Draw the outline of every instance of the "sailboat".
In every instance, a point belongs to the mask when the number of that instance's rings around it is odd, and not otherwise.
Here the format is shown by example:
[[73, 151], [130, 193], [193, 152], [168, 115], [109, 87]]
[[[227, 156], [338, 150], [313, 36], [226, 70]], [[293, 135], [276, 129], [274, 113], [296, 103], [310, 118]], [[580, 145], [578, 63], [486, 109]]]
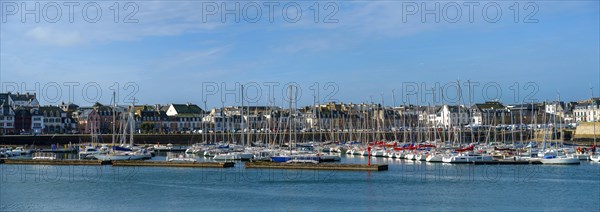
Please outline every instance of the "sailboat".
[[[114, 137], [113, 135], [113, 140], [112, 147], [108, 153], [94, 155], [95, 158], [102, 161], [132, 160], [139, 160], [151, 157], [151, 154], [144, 149], [145, 148], [140, 148], [134, 151], [132, 148], [134, 148], [134, 133], [135, 121], [133, 115], [133, 111], [134, 107], [133, 102], [130, 109], [128, 112], [125, 124], [120, 127], [122, 133], [120, 136], [120, 145], [116, 147]], [[127, 133], [129, 133], [129, 145], [126, 147], [124, 147], [125, 143], [125, 138], [127, 137]], [[113, 133], [114, 131], [114, 123], [116, 118], [114, 113], [116, 105], [116, 103], [113, 107]]]
[[95, 121], [91, 121], [91, 142], [89, 145], [85, 145], [83, 150], [79, 151], [78, 154], [80, 159], [83, 158], [89, 159], [94, 158], [95, 155], [103, 153], [107, 153], [109, 147], [103, 146], [99, 149], [97, 149], [98, 140], [98, 136], [97, 132], [96, 123]]
[[[246, 128], [247, 125], [249, 125], [245, 123], [244, 118], [244, 87], [242, 84], [241, 89], [242, 103], [240, 109], [241, 125], [242, 131], [241, 129], [241, 134], [240, 136], [242, 145], [239, 149], [238, 151], [231, 151], [224, 152], [217, 154], [213, 157], [213, 160], [249, 160], [253, 159], [254, 155], [254, 153], [245, 151], [245, 146], [246, 148], [245, 141], [245, 132], [247, 131], [251, 131]], [[250, 143], [250, 139], [248, 139], [248, 143]], [[234, 149], [235, 150], [235, 146]]]
[[[558, 148], [558, 143], [556, 143], [555, 147], [557, 148], [553, 149], [552, 149], [545, 152], [543, 158], [539, 159], [543, 164], [558, 165], [563, 165], [572, 164], [576, 165], [581, 163], [580, 162], [579, 158], [567, 156], [563, 150]], [[544, 148], [546, 144], [548, 125], [544, 128]], [[557, 124], [554, 124], [555, 137], [557, 137], [556, 134], [556, 125]], [[556, 115], [553, 116], [554, 122], [556, 123]]]
[[589, 159], [592, 161], [596, 162], [600, 162], [600, 154], [597, 154], [598, 151], [597, 150], [595, 144], [592, 148], [592, 152], [597, 152], [594, 154], [590, 155]]

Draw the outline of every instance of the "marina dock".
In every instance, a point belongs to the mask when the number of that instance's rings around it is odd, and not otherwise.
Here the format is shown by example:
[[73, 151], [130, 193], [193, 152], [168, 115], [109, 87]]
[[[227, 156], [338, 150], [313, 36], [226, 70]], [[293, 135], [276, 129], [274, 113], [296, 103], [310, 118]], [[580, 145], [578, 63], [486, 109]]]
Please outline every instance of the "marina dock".
[[124, 166], [136, 166], [159, 167], [178, 167], [201, 168], [227, 168], [234, 167], [234, 162], [177, 162], [155, 161], [110, 161], [88, 160], [42, 160], [20, 159], [0, 159], [0, 164], [4, 163], [7, 164], [30, 165], [97, 165], [101, 165]]
[[178, 167], [201, 168], [227, 168], [234, 167], [234, 162], [177, 162], [155, 161], [112, 161], [112, 166], [139, 166], [162, 167]]
[[246, 168], [252, 168], [275, 169], [294, 169], [317, 170], [333, 170], [356, 171], [384, 171], [388, 170], [388, 165], [384, 165], [374, 164], [370, 165], [364, 164], [322, 164], [300, 163], [288, 163], [266, 162], [249, 162], [244, 164]]
[[473, 163], [473, 164], [478, 165], [541, 165], [542, 163], [542, 162], [538, 160], [526, 161], [505, 160], [495, 160], [497, 161], [485, 162], [480, 161], [474, 162]]
[[2, 159], [3, 163], [8, 164], [34, 165], [110, 165], [110, 161], [87, 160], [41, 160], [21, 159]]

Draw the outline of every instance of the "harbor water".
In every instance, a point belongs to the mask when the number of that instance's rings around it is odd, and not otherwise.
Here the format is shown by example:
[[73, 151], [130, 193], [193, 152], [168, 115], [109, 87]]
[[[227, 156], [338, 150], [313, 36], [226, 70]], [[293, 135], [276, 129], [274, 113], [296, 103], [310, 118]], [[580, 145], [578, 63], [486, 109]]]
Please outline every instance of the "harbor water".
[[[600, 211], [600, 163], [584, 162], [579, 165], [483, 165], [431, 163], [383, 158], [372, 158], [372, 163], [389, 164], [389, 170], [380, 172], [244, 169], [244, 162], [237, 162], [235, 168], [184, 168], [150, 167], [76, 166], [13, 165], [0, 164], [0, 211], [187, 211], [194, 210], [217, 211], [304, 211], [308, 210], [345, 211], [398, 211], [402, 210], [471, 211]], [[342, 155], [342, 163], [367, 163], [367, 157]], [[164, 157], [156, 157], [152, 160], [164, 160]]]

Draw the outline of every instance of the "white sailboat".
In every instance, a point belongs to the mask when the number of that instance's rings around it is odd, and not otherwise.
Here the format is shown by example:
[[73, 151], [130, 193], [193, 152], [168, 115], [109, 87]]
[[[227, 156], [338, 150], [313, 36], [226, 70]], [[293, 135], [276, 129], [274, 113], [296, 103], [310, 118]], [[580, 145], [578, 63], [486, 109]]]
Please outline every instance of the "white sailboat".
[[[115, 139], [113, 135], [113, 143], [112, 147], [109, 152], [102, 154], [98, 154], [94, 155], [95, 158], [102, 161], [132, 160], [140, 160], [145, 159], [150, 157], [151, 159], [151, 154], [144, 149], [145, 148], [140, 148], [135, 151], [129, 148], [134, 148], [134, 137], [135, 120], [133, 114], [134, 105], [133, 103], [129, 110], [126, 118], [124, 118], [126, 121], [124, 125], [122, 124], [120, 128], [122, 133], [120, 135], [120, 146], [115, 146]], [[115, 132], [114, 128], [115, 118], [115, 111], [116, 103], [113, 107], [113, 132]], [[128, 148], [122, 147], [125, 146], [125, 141], [127, 137], [127, 133], [129, 133], [129, 141]], [[113, 100], [115, 100], [114, 97], [114, 92], [113, 95]]]
[[554, 150], [550, 150], [549, 152], [548, 150], [540, 160], [543, 164], [556, 165], [563, 165], [572, 164], [576, 165], [581, 163], [580, 162], [579, 158], [574, 157], [570, 157], [563, 153], [563, 151]]
[[96, 131], [95, 121], [91, 121], [90, 123], [91, 125], [90, 130], [91, 128], [91, 142], [89, 145], [85, 145], [82, 151], [81, 149], [78, 153], [80, 159], [84, 158], [91, 159], [89, 158], [94, 158], [95, 155], [103, 153], [107, 153], [108, 149], [109, 148], [105, 148], [97, 149], [98, 139], [98, 135]]
[[443, 162], [443, 159], [444, 155], [439, 153], [431, 153], [427, 155], [426, 160], [428, 162]]
[[[577, 165], [581, 163], [579, 159], [580, 158], [567, 156], [566, 151], [568, 150], [564, 149], [562, 150], [560, 149], [550, 149], [545, 152], [543, 156], [540, 160], [543, 164], [556, 165]], [[556, 115], [553, 116], [554, 125], [553, 125], [555, 137], [558, 137], [556, 133]], [[545, 132], [544, 135], [544, 148], [546, 143], [547, 137], [547, 132]], [[548, 132], [548, 127], [545, 127], [544, 130]], [[555, 148], [558, 146], [558, 142], [555, 143]], [[559, 100], [560, 102], [560, 97]]]
[[488, 155], [470, 154], [458, 154], [460, 155], [455, 155], [443, 157], [442, 162], [447, 163], [463, 163], [482, 162], [490, 162], [494, 161], [493, 157]]
[[591, 155], [589, 158], [590, 160], [596, 162], [600, 162], [600, 155], [596, 154], [597, 155]]

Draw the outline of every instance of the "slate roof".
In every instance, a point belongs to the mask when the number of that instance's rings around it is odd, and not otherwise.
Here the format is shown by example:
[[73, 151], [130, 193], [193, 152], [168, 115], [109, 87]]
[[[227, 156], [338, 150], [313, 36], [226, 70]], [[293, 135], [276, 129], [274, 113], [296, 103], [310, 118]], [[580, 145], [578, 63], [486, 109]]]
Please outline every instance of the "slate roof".
[[14, 101], [31, 101], [35, 99], [36, 97], [35, 92], [34, 94], [30, 94], [29, 93], [25, 94], [10, 94], [11, 99]]
[[473, 108], [474, 109], [481, 111], [490, 110], [500, 110], [505, 108], [505, 107], [502, 103], [498, 102], [487, 102], [483, 103], [479, 103], [474, 105]]
[[54, 106], [43, 106], [39, 107], [39, 113], [46, 115], [47, 113], [49, 117], [49, 114], [53, 114], [53, 117], [60, 117], [60, 114], [64, 112], [61, 108]]
[[172, 105], [179, 115], [180, 114], [203, 114], [204, 112], [201, 108], [194, 104], [172, 104]]

